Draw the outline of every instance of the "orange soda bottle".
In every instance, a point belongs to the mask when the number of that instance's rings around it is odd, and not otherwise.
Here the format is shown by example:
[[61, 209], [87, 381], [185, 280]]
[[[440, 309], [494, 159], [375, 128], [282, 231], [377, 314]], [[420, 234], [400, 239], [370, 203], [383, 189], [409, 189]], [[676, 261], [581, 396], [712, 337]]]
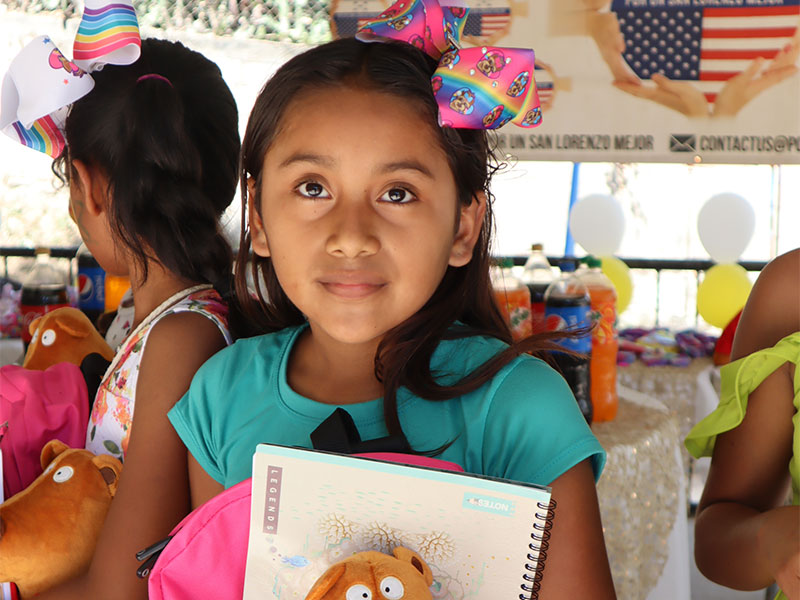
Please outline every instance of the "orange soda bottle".
[[497, 304], [511, 330], [512, 336], [515, 341], [531, 336], [531, 301], [529, 288], [512, 274], [513, 260], [506, 258], [501, 260], [492, 272], [492, 284]]
[[591, 306], [591, 315], [594, 328], [592, 334], [592, 349], [590, 365], [590, 396], [593, 408], [593, 420], [597, 422], [610, 421], [616, 416], [618, 405], [616, 382], [618, 339], [616, 327], [616, 309], [617, 295], [614, 285], [601, 271], [601, 261], [595, 257], [589, 256], [582, 260], [589, 269], [581, 269], [578, 275], [589, 291]]

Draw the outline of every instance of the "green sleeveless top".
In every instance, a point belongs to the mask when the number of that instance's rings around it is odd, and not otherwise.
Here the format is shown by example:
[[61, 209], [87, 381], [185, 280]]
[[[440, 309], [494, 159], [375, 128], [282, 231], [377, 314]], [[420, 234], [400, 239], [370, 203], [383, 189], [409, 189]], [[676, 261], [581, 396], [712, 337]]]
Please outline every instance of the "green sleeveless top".
[[[792, 505], [800, 505], [800, 367], [800, 331], [787, 336], [772, 347], [758, 351], [722, 367], [720, 372], [722, 385], [719, 405], [712, 413], [695, 425], [686, 438], [685, 445], [691, 455], [696, 458], [712, 455], [716, 436], [737, 427], [743, 420], [747, 407], [749, 395], [771, 374], [786, 362], [790, 362], [796, 365], [793, 383], [793, 402], [795, 412], [792, 418], [793, 428], [792, 455], [789, 465], [792, 487]], [[784, 593], [779, 593], [775, 600], [786, 599]]]

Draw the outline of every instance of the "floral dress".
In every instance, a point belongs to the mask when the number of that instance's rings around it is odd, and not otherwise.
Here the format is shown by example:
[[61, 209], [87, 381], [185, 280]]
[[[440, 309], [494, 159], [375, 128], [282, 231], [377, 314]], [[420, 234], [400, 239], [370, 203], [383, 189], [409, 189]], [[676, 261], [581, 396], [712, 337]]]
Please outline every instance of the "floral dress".
[[115, 357], [116, 367], [105, 375], [97, 391], [88, 425], [85, 448], [97, 454], [109, 454], [123, 461], [127, 450], [134, 410], [137, 383], [141, 357], [150, 332], [155, 324], [169, 314], [189, 311], [204, 315], [216, 324], [228, 344], [233, 343], [228, 328], [228, 309], [217, 292], [204, 285], [200, 290], [192, 292], [154, 316], [145, 326], [140, 328], [121, 344]]

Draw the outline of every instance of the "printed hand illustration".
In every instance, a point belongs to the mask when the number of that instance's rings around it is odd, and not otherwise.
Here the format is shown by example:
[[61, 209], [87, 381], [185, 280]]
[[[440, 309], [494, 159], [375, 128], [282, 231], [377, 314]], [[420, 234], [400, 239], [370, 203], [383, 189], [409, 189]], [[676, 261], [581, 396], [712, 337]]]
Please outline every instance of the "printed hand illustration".
[[624, 59], [625, 41], [620, 29], [618, 18], [615, 13], [592, 13], [587, 16], [588, 31], [594, 40], [603, 59], [611, 71], [615, 81], [639, 84], [640, 80]]
[[799, 70], [795, 63], [800, 55], [800, 27], [793, 40], [785, 47], [768, 63], [762, 58], [755, 59], [746, 69], [728, 81], [717, 97], [714, 105], [713, 116], [731, 117], [736, 115], [747, 103], [767, 89], [796, 74]]
[[690, 83], [679, 81], [673, 81], [660, 74], [655, 74], [650, 78], [656, 87], [622, 81], [616, 81], [612, 84], [622, 91], [638, 97], [650, 100], [682, 113], [690, 117], [707, 117], [709, 113], [708, 103], [702, 92]]

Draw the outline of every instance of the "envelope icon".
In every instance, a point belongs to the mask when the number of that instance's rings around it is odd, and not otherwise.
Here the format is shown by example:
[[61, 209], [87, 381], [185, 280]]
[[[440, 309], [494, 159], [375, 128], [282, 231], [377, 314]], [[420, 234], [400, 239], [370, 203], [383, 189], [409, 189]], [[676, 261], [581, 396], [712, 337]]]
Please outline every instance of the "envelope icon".
[[670, 136], [669, 147], [670, 152], [689, 152], [693, 153], [696, 152], [696, 136], [692, 134], [673, 134]]

